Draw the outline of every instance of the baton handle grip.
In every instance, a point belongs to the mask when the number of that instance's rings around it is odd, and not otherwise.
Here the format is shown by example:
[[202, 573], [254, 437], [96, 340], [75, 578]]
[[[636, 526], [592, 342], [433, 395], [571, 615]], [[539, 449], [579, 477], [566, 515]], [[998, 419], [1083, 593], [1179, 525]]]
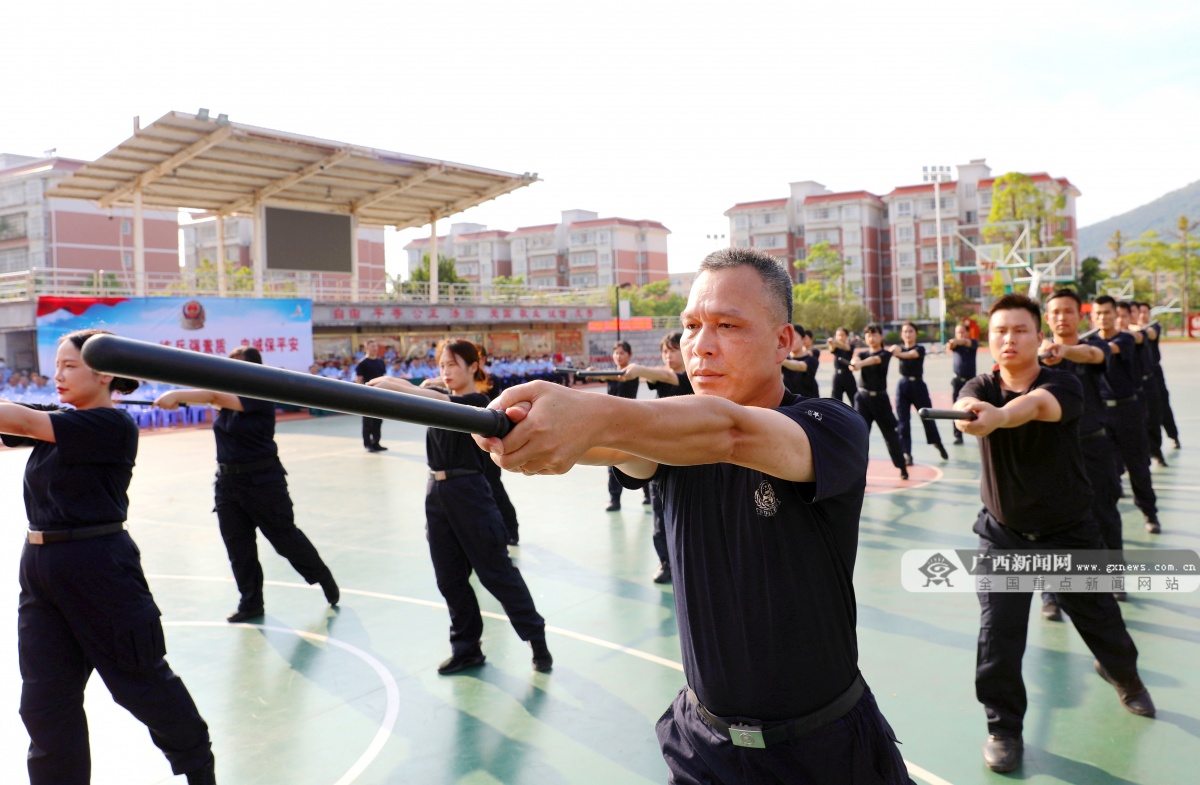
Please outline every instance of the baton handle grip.
[[943, 410], [927, 408], [922, 408], [918, 410], [919, 417], [924, 420], [958, 420], [973, 421], [977, 419], [977, 415], [971, 411], [949, 410]]

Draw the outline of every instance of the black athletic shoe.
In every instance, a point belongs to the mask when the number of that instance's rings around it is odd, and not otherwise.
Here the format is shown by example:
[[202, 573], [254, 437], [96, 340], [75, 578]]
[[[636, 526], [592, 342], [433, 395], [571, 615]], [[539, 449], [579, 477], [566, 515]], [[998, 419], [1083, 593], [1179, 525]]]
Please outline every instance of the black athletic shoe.
[[544, 638], [540, 639], [533, 639], [529, 641], [533, 652], [532, 661], [533, 670], [540, 673], [549, 673], [552, 669], [553, 659]]
[[519, 546], [519, 540], [516, 536], [512, 536], [507, 539], [507, 545], [512, 546]]
[[1174, 449], [1179, 450], [1177, 449], [1181, 449], [1181, 446], [1179, 438], [1176, 438], [1172, 441], [1174, 441]]
[[216, 785], [215, 774], [215, 761], [211, 760], [203, 768], [186, 773], [186, 779], [187, 785]]
[[620, 502], [613, 502], [605, 508], [605, 512], [613, 512], [620, 511], [621, 507]]
[[659, 570], [653, 578], [653, 582], [657, 584], [671, 584], [673, 579], [670, 564], [666, 562], [662, 562]]
[[953, 444], [957, 446], [961, 446], [965, 443], [961, 435], [957, 435], [953, 440]]
[[1023, 755], [1023, 741], [1021, 737], [989, 735], [983, 747], [983, 756], [986, 764], [990, 770], [1003, 773], [1013, 771], [1020, 765]]
[[441, 675], [448, 675], [460, 672], [467, 669], [477, 667], [483, 665], [486, 659], [482, 652], [476, 651], [477, 652], [461, 655], [455, 655], [439, 664], [437, 671]]
[[906, 481], [910, 479], [906, 468], [900, 468], [900, 475], [901, 479]]
[[1127, 593], [1123, 591], [1113, 592], [1113, 598], [1119, 602], [1127, 602]]
[[372, 445], [365, 448], [368, 452], [376, 453], [386, 451], [389, 449], [387, 447], [380, 445]]
[[938, 442], [935, 447], [940, 454], [943, 460], [948, 460], [949, 456], [943, 444]]
[[254, 619], [262, 618], [264, 615], [264, 610], [263, 608], [248, 610], [239, 610], [227, 617], [227, 622], [232, 623], [239, 623]]
[[1147, 518], [1145, 522], [1145, 528], [1148, 533], [1156, 534], [1161, 533], [1161, 526], [1159, 521], [1155, 518]]
[[1159, 466], [1164, 468], [1168, 467], [1168, 463], [1165, 460], [1165, 458], [1160, 452], [1155, 458]]
[[337, 606], [340, 599], [340, 590], [331, 572], [327, 570], [325, 576], [318, 581], [330, 606]]
[[1048, 601], [1043, 603], [1041, 613], [1042, 617], [1049, 621], [1061, 622], [1063, 618], [1060, 608], [1056, 602]]
[[904, 454], [903, 458], [906, 466], [913, 466], [914, 462], [913, 458], [911, 454]]

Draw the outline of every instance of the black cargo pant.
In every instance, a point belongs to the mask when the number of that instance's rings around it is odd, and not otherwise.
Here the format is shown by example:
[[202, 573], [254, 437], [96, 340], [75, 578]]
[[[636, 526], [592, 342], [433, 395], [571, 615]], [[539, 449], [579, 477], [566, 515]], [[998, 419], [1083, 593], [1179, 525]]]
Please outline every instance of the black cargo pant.
[[1142, 407], [1136, 398], [1117, 401], [1106, 401], [1105, 425], [1117, 448], [1113, 459], [1122, 463], [1129, 475], [1135, 503], [1146, 518], [1157, 518], [1156, 497], [1151, 480], [1149, 447]]
[[1156, 458], [1162, 456], [1162, 433], [1163, 419], [1161, 393], [1154, 376], [1148, 375], [1143, 377], [1142, 386], [1138, 391], [1138, 396], [1144, 410], [1149, 455]]
[[[1022, 734], [1027, 695], [1021, 671], [1030, 614], [1031, 593], [979, 592], [977, 596], [981, 607], [980, 631], [977, 645], [976, 690], [978, 700], [984, 705], [990, 734], [1014, 737]], [[1057, 594], [1058, 601], [1095, 657], [1113, 678], [1122, 683], [1132, 682], [1137, 675], [1137, 650], [1127, 631], [1117, 602], [1109, 592], [1064, 592]], [[1089, 518], [1070, 528], [1032, 540], [1002, 524], [985, 509], [980, 512], [973, 529], [980, 538], [980, 550], [1100, 549], [1104, 548], [1097, 525]]]
[[380, 446], [381, 434], [382, 419], [367, 417], [362, 417], [362, 435], [364, 447], [369, 448]]
[[468, 578], [474, 570], [482, 584], [501, 604], [521, 640], [545, 639], [545, 622], [537, 611], [526, 583], [509, 556], [506, 545], [507, 533], [485, 477], [479, 473], [440, 481], [429, 480], [425, 505], [427, 518], [426, 533], [438, 589], [447, 602], [451, 620], [450, 639], [453, 655], [468, 655], [479, 651], [483, 628], [479, 604]]
[[652, 540], [655, 551], [661, 564], [669, 565], [670, 561], [665, 528], [665, 522], [664, 505], [661, 486], [658, 481], [652, 480], [647, 484], [650, 492], [653, 517], [653, 527]]
[[1165, 383], [1165, 378], [1160, 366], [1154, 380], [1155, 386], [1158, 387], [1162, 404], [1162, 425], [1168, 437], [1175, 441], [1180, 436], [1170, 403], [1169, 391]]
[[897, 432], [897, 424], [886, 391], [872, 391], [862, 388], [855, 394], [854, 407], [867, 422], [868, 428], [873, 423], [878, 427], [886, 443], [892, 462], [897, 468], [904, 469], [905, 463]]
[[844, 394], [846, 403], [853, 406], [858, 389], [854, 374], [847, 368], [836, 367], [833, 380], [830, 397], [836, 400], [842, 400]]
[[519, 524], [515, 508], [512, 503], [503, 484], [501, 468], [491, 460], [489, 455], [483, 460], [484, 474], [487, 479], [498, 509], [500, 513], [510, 542], [515, 543], [519, 541]]
[[165, 754], [175, 775], [198, 770], [212, 760], [208, 729], [186, 687], [165, 661], [165, 642], [157, 608], [144, 577], [137, 548], [128, 532], [46, 545], [25, 545], [21, 556], [19, 580], [18, 647], [22, 686], [19, 710], [31, 740], [27, 763], [31, 785], [85, 785], [90, 782], [91, 768], [88, 726], [84, 708], [84, 691], [93, 669], [99, 673], [115, 701], [148, 727], [152, 741]]
[[[952, 402], [956, 402], [960, 395], [962, 389], [970, 378], [956, 375], [953, 379], [951, 384], [952, 388]], [[952, 429], [955, 441], [962, 441], [962, 433], [957, 427], [957, 421], [951, 421]]]
[[240, 595], [238, 610], [255, 612], [264, 609], [263, 572], [258, 557], [256, 530], [260, 530], [279, 555], [286, 559], [309, 585], [316, 583], [329, 575], [329, 570], [312, 544], [303, 532], [295, 526], [292, 501], [288, 492], [285, 471], [281, 465], [277, 468], [237, 475], [218, 475], [215, 484], [215, 508], [221, 533]]

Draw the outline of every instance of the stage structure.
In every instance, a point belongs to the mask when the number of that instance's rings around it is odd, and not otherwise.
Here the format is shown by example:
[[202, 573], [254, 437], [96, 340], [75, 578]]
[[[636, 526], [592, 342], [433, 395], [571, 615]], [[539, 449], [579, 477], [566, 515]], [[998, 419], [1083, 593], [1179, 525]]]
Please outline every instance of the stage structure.
[[[233, 123], [222, 113], [214, 119], [206, 108], [196, 113], [170, 112], [143, 129], [135, 117], [134, 135], [58, 184], [48, 196], [92, 200], [103, 209], [119, 204], [132, 204], [136, 295], [146, 296], [145, 249], [142, 214], [144, 206], [207, 211], [217, 216], [217, 237], [224, 237], [223, 218], [239, 214], [252, 216], [254, 231], [251, 255], [257, 297], [264, 296], [264, 274], [267, 269], [350, 273], [351, 299], [357, 299], [357, 225], [393, 226], [399, 229], [431, 225], [431, 259], [437, 259], [437, 221], [537, 181], [537, 174], [516, 174]], [[431, 301], [437, 303], [437, 263], [431, 264]], [[218, 242], [218, 271], [224, 271], [224, 243]], [[297, 227], [311, 234], [297, 243]], [[219, 277], [220, 293], [224, 297], [224, 275]]]

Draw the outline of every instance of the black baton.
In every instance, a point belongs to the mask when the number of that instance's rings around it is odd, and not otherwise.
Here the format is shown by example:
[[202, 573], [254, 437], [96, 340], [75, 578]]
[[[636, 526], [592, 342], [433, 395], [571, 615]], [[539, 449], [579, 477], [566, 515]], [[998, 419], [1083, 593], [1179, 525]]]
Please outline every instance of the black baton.
[[623, 371], [617, 370], [606, 371], [588, 370], [583, 370], [567, 368], [555, 368], [555, 373], [572, 374], [576, 377], [582, 379], [601, 377], [619, 377], [623, 375]]
[[924, 420], [961, 420], [972, 421], [977, 419], [976, 413], [972, 411], [948, 410], [943, 410], [927, 408], [922, 408], [918, 410], [919, 417]]
[[502, 411], [441, 401], [244, 361], [210, 355], [102, 333], [87, 339], [82, 350], [83, 361], [93, 370], [103, 373], [203, 389], [252, 398], [355, 415], [393, 420], [491, 437], [504, 437], [513, 424]]

